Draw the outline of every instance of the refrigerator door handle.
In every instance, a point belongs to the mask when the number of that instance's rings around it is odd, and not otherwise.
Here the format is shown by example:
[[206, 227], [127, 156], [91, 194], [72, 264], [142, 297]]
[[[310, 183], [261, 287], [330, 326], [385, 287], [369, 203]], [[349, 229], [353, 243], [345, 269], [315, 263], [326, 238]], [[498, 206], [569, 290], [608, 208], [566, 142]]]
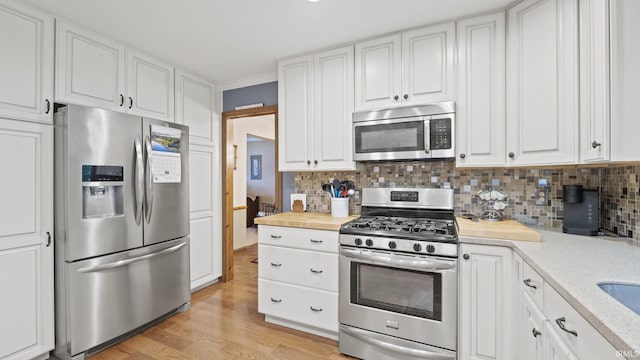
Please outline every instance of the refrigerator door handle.
[[136, 136], [134, 144], [136, 153], [135, 168], [135, 184], [134, 188], [135, 208], [135, 221], [137, 225], [140, 225], [142, 218], [142, 213], [144, 194], [144, 172], [143, 153], [142, 142], [140, 136]]
[[153, 205], [153, 185], [152, 162], [152, 150], [151, 141], [148, 135], [145, 140], [146, 154], [146, 168], [145, 172], [146, 180], [146, 192], [145, 196], [146, 200], [146, 205], [145, 209], [146, 217], [146, 222], [150, 224]]
[[105, 264], [97, 265], [78, 269], [78, 272], [82, 273], [95, 272], [125, 266], [133, 263], [142, 261], [150, 259], [159, 256], [175, 252], [176, 251], [187, 245], [187, 243], [185, 242], [175, 246], [153, 253], [140, 256], [123, 260], [121, 260]]

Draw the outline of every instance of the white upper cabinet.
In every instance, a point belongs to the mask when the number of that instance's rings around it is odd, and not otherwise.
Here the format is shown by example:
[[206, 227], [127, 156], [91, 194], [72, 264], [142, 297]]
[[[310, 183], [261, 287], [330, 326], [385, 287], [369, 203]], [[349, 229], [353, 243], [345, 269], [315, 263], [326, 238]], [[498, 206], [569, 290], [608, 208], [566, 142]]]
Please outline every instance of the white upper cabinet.
[[94, 106], [117, 111], [125, 111], [125, 47], [109, 39], [62, 21], [58, 20], [56, 24], [56, 101], [90, 106]]
[[215, 131], [217, 124], [213, 122], [218, 119], [215, 114], [215, 86], [207, 81], [196, 76], [181, 70], [176, 70], [175, 75], [175, 122], [189, 126], [191, 142], [203, 145], [214, 145], [214, 140], [217, 135]]
[[505, 160], [505, 15], [503, 11], [498, 13], [460, 20], [457, 24], [458, 68], [458, 93], [456, 105], [457, 124], [457, 153], [456, 166], [461, 167], [488, 166], [505, 166]]
[[[638, 44], [638, 34], [640, 34], [640, 23], [638, 19], [640, 15], [640, 1], [634, 0], [611, 0], [611, 98], [611, 161], [640, 161], [640, 146], [638, 146], [638, 135], [640, 131], [640, 122], [638, 118], [637, 100], [640, 93], [640, 48]], [[598, 9], [602, 5], [598, 4]]]
[[572, 164], [577, 163], [578, 134], [578, 11], [577, 0], [524, 0], [508, 10], [507, 29], [507, 90], [506, 94], [507, 122], [507, 165], [535, 165]]
[[35, 10], [19, 2], [3, 0], [0, 3], [0, 47], [2, 54], [0, 58], [0, 115], [10, 118], [52, 123], [53, 104], [53, 17]]
[[344, 47], [279, 62], [279, 108], [278, 123], [279, 171], [338, 170], [355, 170], [355, 164], [352, 160], [352, 152], [351, 120], [353, 109], [353, 46]]
[[169, 121], [173, 121], [174, 115], [174, 70], [171, 65], [131, 49], [126, 49], [127, 69], [126, 73], [127, 81], [127, 89], [128, 101], [127, 112], [138, 115]]
[[609, 0], [580, 0], [580, 41], [580, 161], [584, 163], [606, 161], [610, 159], [610, 91], [609, 12]]
[[56, 101], [97, 107], [165, 120], [173, 121], [174, 111], [174, 71], [173, 66], [131, 49], [127, 49], [121, 44], [95, 33], [62, 21], [57, 21], [56, 70]]
[[413, 105], [440, 101], [453, 100], [455, 95], [454, 66], [455, 38], [455, 22], [430, 26], [357, 43], [355, 47], [355, 111], [407, 105]]

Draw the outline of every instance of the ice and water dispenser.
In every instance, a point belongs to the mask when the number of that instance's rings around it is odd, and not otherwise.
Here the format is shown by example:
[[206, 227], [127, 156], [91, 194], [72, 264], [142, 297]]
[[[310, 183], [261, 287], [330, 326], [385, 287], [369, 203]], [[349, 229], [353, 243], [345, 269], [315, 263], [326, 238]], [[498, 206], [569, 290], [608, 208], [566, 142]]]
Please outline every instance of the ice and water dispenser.
[[108, 166], [82, 165], [82, 188], [83, 194], [82, 198], [83, 206], [83, 219], [115, 217], [124, 215], [124, 175], [122, 166]]

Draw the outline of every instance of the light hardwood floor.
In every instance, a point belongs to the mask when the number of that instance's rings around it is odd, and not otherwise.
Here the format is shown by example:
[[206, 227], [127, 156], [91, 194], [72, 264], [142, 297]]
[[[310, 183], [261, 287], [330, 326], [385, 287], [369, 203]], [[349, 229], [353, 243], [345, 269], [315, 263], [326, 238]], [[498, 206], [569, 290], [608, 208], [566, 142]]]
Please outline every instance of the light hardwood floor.
[[266, 323], [263, 315], [258, 313], [257, 304], [257, 281], [258, 275], [257, 264], [249, 262], [257, 256], [257, 243], [234, 253], [235, 279], [227, 283], [215, 284], [192, 294], [192, 302], [190, 310], [171, 317], [151, 328], [125, 341], [92, 356], [90, 360], [185, 359], [273, 359], [294, 360], [349, 359], [350, 357], [340, 355], [335, 341], [279, 326]]

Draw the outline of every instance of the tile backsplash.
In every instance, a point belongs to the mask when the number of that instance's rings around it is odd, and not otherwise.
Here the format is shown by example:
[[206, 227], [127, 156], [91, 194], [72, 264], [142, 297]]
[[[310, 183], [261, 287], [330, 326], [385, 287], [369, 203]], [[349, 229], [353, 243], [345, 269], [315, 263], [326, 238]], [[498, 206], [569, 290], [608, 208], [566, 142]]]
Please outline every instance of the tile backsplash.
[[[552, 168], [456, 168], [454, 162], [382, 162], [360, 163], [358, 171], [333, 172], [295, 172], [295, 192], [307, 193], [307, 211], [316, 212], [330, 212], [330, 194], [321, 190], [321, 185], [331, 179], [348, 180], [354, 181], [357, 188], [372, 187], [416, 187], [453, 188], [455, 192], [456, 214], [467, 212], [479, 214], [482, 208], [474, 195], [481, 189], [493, 188], [507, 193], [509, 206], [504, 210], [506, 218], [514, 218], [526, 224], [548, 227], [561, 227], [563, 218], [562, 185], [581, 184], [586, 189], [600, 189], [600, 227], [626, 237], [635, 245], [640, 246], [638, 205], [640, 198], [638, 182], [640, 174], [640, 165], [597, 167], [582, 167], [572, 166]], [[536, 205], [536, 194], [538, 189], [547, 189], [548, 198], [545, 205]], [[350, 214], [360, 214], [360, 199], [358, 193], [350, 201]]]

